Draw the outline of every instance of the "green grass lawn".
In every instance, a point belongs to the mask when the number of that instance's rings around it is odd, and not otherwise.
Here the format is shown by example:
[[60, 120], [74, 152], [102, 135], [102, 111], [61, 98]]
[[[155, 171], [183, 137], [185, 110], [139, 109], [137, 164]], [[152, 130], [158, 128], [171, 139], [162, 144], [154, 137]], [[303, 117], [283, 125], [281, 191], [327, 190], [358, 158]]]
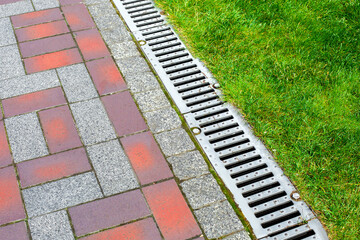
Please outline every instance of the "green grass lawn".
[[359, 206], [360, 190], [360, 69], [360, 1], [356, 0], [203, 0], [156, 0], [157, 4], [168, 13], [170, 19], [195, 56], [203, 60], [222, 86], [226, 99], [239, 107], [246, 118], [254, 128], [256, 135], [262, 138], [286, 173], [299, 189], [304, 200], [312, 206], [328, 230], [332, 239], [359, 239], [360, 229], [360, 210]]

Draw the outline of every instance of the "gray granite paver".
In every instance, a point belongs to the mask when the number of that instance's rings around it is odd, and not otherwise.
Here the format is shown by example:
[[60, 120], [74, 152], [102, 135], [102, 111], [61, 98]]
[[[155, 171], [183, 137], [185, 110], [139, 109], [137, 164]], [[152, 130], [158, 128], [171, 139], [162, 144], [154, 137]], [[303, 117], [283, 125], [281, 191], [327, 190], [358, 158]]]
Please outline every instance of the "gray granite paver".
[[18, 14], [30, 12], [35, 10], [34, 9], [32, 5], [30, 0], [23, 0], [25, 1], [21, 1], [3, 5], [0, 5], [0, 18]]
[[243, 231], [233, 234], [227, 237], [223, 238], [223, 240], [251, 240], [251, 238], [250, 238], [248, 233], [244, 230]]
[[117, 28], [123, 26], [123, 23], [117, 15], [102, 15], [94, 17], [94, 20], [97, 26], [100, 30], [111, 29]]
[[95, 18], [98, 16], [107, 15], [115, 15], [117, 14], [115, 9], [111, 3], [112, 2], [104, 2], [96, 5], [90, 6], [89, 5], [88, 9], [91, 15]]
[[170, 107], [158, 110], [144, 113], [144, 116], [146, 120], [149, 127], [153, 133], [157, 133], [169, 130], [175, 129], [181, 127], [181, 122], [176, 112], [173, 108]]
[[187, 133], [184, 129], [177, 129], [172, 131], [164, 132], [154, 135], [161, 148], [163, 152], [166, 156], [171, 156], [195, 149], [195, 145], [194, 144], [191, 140]]
[[35, 112], [27, 114], [17, 116], [10, 118], [5, 119], [5, 123], [7, 130], [10, 145], [12, 150], [14, 161], [17, 163], [26, 160], [43, 156], [47, 155], [48, 153], [47, 147], [42, 132], [39, 121]]
[[138, 73], [128, 74], [125, 79], [132, 93], [144, 92], [157, 89], [160, 89], [160, 86], [156, 78], [152, 72], [140, 72]]
[[11, 78], [22, 75], [26, 75], [22, 64], [21, 59], [17, 45], [10, 45], [8, 46], [0, 47], [0, 80]]
[[45, 215], [29, 219], [29, 226], [31, 234], [33, 240], [73, 240], [74, 238], [71, 228], [68, 216], [66, 211], [61, 211], [57, 212], [51, 213]]
[[0, 47], [3, 46], [13, 44], [17, 43], [16, 42], [16, 41], [13, 29], [9, 18], [4, 18], [0, 19]]
[[101, 3], [107, 2], [109, 0], [84, 0], [83, 2], [87, 5], [89, 5]]
[[129, 58], [130, 57], [141, 56], [134, 42], [132, 41], [127, 41], [129, 42], [114, 43], [110, 43], [109, 46], [111, 52], [115, 59]]
[[34, 4], [35, 8], [37, 11], [40, 10], [52, 8], [59, 7], [59, 1], [57, 0], [32, 0], [33, 4]]
[[140, 57], [129, 57], [131, 58], [126, 58], [119, 60], [116, 61], [117, 65], [119, 66], [120, 70], [125, 78], [126, 79], [131, 74], [145, 72], [150, 72], [150, 69], [147, 63], [144, 58]]
[[100, 188], [96, 179], [94, 173], [91, 172], [63, 179], [26, 189], [22, 191], [26, 209], [29, 217], [32, 217], [58, 210], [103, 197]]
[[101, 29], [101, 34], [106, 43], [109, 45], [110, 43], [119, 42], [131, 41], [132, 39], [129, 33], [124, 25], [120, 25], [117, 27], [112, 29], [102, 30]]
[[157, 90], [153, 90], [134, 94], [134, 97], [138, 104], [141, 111], [144, 112], [152, 111], [166, 107], [170, 107], [170, 104], [164, 93], [161, 89], [155, 89]]
[[110, 195], [122, 192], [128, 190], [133, 189], [139, 186], [134, 171], [133, 171], [128, 159], [123, 150], [118, 140], [111, 141], [88, 147], [87, 150], [89, 154], [90, 159], [93, 165], [100, 183], [105, 195]]

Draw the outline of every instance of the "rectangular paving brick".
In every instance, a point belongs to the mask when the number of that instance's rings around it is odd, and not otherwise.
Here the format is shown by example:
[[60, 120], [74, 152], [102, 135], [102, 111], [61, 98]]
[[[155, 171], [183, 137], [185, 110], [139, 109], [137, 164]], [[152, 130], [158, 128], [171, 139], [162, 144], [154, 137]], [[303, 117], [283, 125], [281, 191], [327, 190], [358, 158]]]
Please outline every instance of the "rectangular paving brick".
[[82, 0], [59, 0], [60, 5], [64, 6], [65, 5], [71, 5], [81, 3], [84, 1]]
[[138, 109], [134, 101], [129, 92], [128, 91], [119, 93], [102, 97], [102, 101], [106, 109], [110, 119], [112, 122], [119, 137], [120, 136], [126, 135], [145, 130], [148, 128]]
[[86, 62], [86, 65], [94, 82], [97, 89], [100, 95], [102, 95], [123, 90], [125, 90], [127, 87], [118, 69], [111, 57], [108, 58], [100, 59], [88, 62]]
[[62, 21], [59, 21], [47, 23], [31, 26], [15, 30], [15, 33], [19, 42], [20, 42], [37, 39], [52, 36], [69, 32], [69, 30], [64, 20], [60, 20]]
[[140, 181], [143, 185], [164, 179], [172, 177], [173, 175], [169, 167], [158, 146], [150, 132], [141, 133], [127, 137], [121, 139], [121, 142]]
[[22, 191], [26, 209], [29, 217], [32, 217], [58, 210], [100, 198], [103, 196], [94, 174], [95, 173], [90, 172], [52, 182], [26, 189]]
[[14, 168], [11, 166], [1, 169], [0, 170], [0, 225], [25, 218], [26, 217], [17, 181]]
[[79, 236], [117, 225], [150, 215], [150, 212], [146, 204], [146, 202], [140, 190], [137, 190], [95, 201], [78, 206], [69, 209], [69, 213], [77, 236]]
[[46, 10], [27, 13], [11, 17], [11, 20], [15, 28], [24, 27], [37, 24], [49, 22], [57, 20], [62, 20], [63, 18], [59, 8], [53, 8], [55, 9], [50, 9]]
[[82, 148], [56, 154], [33, 160], [27, 161], [17, 164], [21, 185], [23, 188], [42, 183], [49, 181], [58, 179], [75, 174], [91, 170], [91, 167], [87, 158], [85, 150]]
[[62, 10], [67, 21], [72, 31], [77, 31], [95, 27], [95, 24], [92, 19], [85, 5], [81, 4], [80, 4], [75, 5], [62, 7]]
[[30, 114], [21, 115], [11, 118], [5, 119], [5, 123], [12, 152], [14, 161], [16, 163], [26, 160], [41, 157], [47, 155], [48, 151], [46, 145], [42, 132], [39, 121], [35, 113], [28, 113]]
[[0, 121], [0, 167], [3, 167], [11, 164], [12, 162], [9, 146], [4, 126], [4, 122], [2, 121]]
[[35, 40], [34, 41], [24, 42], [19, 44], [20, 51], [23, 57], [25, 58], [33, 56], [62, 50], [64, 49], [76, 47], [75, 41], [73, 39], [71, 34], [65, 34], [63, 35], [55, 36], [47, 38]]
[[57, 88], [53, 88], [45, 90], [27, 94], [11, 98], [6, 99], [2, 101], [4, 112], [5, 117], [9, 117], [14, 116], [20, 114], [31, 112], [37, 110], [46, 108], [58, 105], [65, 104], [66, 102], [65, 98], [62, 91], [60, 87], [55, 87]]
[[73, 148], [78, 147], [82, 145], [76, 129], [75, 124], [69, 109], [68, 106], [62, 106], [39, 112], [40, 121], [43, 128], [44, 134], [48, 144], [50, 152], [53, 153], [62, 151]]
[[162, 239], [158, 230], [155, 223], [152, 218], [149, 218], [118, 227], [86, 237], [81, 240], [98, 240], [102, 239], [111, 240], [125, 239], [138, 240], [160, 240]]
[[168, 181], [149, 186], [143, 189], [144, 194], [161, 231], [165, 239], [186, 239], [194, 237], [201, 234], [201, 231], [197, 224], [178, 187], [174, 180], [170, 180]]
[[6, 4], [13, 3], [21, 1], [22, 0], [1, 0], [0, 3], [0, 5], [5, 5]]
[[110, 53], [107, 48], [102, 38], [97, 29], [89, 29], [91, 30], [87, 30], [75, 33], [75, 39], [85, 60], [87, 61], [93, 59], [105, 57], [110, 55]]
[[19, 222], [17, 223], [5, 226], [0, 228], [0, 236], [1, 236], [3, 240], [9, 240], [13, 239], [20, 240], [30, 240], [28, 235], [26, 226], [25, 222]]
[[25, 59], [24, 61], [25, 67], [27, 72], [30, 73], [38, 72], [50, 69], [57, 68], [77, 63], [82, 62], [82, 59], [78, 49], [74, 48], [72, 49], [64, 50], [56, 52], [33, 57]]

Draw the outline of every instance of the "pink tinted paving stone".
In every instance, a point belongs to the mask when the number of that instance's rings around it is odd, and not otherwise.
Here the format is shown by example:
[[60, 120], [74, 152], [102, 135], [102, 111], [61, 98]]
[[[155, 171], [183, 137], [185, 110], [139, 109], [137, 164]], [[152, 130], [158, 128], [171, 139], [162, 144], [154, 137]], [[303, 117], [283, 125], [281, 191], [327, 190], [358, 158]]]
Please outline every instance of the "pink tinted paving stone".
[[11, 156], [7, 139], [3, 121], [0, 121], [0, 167], [6, 166], [12, 163]]
[[201, 231], [197, 224], [178, 187], [174, 180], [170, 180], [168, 181], [149, 186], [143, 189], [144, 194], [157, 223], [165, 239], [174, 240], [187, 239], [201, 234]]
[[84, 1], [82, 0], [59, 0], [60, 4], [60, 5], [64, 6], [65, 5], [69, 5], [74, 4], [81, 3]]
[[39, 112], [40, 120], [43, 127], [44, 134], [48, 144], [51, 153], [58, 152], [73, 148], [78, 147], [82, 145], [73, 120], [69, 108], [66, 106], [59, 107], [41, 111]]
[[69, 30], [64, 20], [60, 21], [59, 21], [41, 24], [23, 28], [17, 29], [16, 28], [15, 33], [17, 37], [19, 42], [20, 42], [37, 39], [56, 35], [69, 32]]
[[25, 222], [19, 222], [17, 223], [5, 226], [0, 228], [0, 235], [2, 240], [29, 240], [29, 238], [26, 227]]
[[127, 89], [127, 87], [122, 77], [113, 60], [109, 56], [109, 58], [95, 60], [90, 62], [86, 62], [86, 65], [94, 82], [99, 93], [101, 95], [118, 91]]
[[128, 156], [133, 167], [142, 185], [143, 184], [147, 184], [153, 182], [158, 181], [162, 179], [169, 178], [173, 176], [171, 171], [157, 144], [154, 139], [150, 131], [145, 133], [141, 133], [127, 137], [121, 139], [121, 143], [123, 144], [125, 151]]
[[60, 11], [60, 9], [56, 8], [52, 9], [51, 9], [40, 11], [32, 12], [14, 16], [11, 17], [11, 20], [15, 28], [23, 27], [37, 24], [59, 20], [63, 19], [63, 17]]
[[20, 51], [23, 57], [25, 58], [29, 57], [46, 53], [53, 52], [69, 48], [76, 47], [75, 41], [73, 39], [71, 35], [72, 34], [66, 34], [64, 35], [55, 36], [47, 38], [26, 42], [24, 42], [19, 44]]
[[11, 222], [17, 220], [23, 219], [26, 217], [17, 181], [14, 168], [11, 166], [1, 169], [0, 170], [0, 225]]
[[61, 51], [33, 57], [25, 59], [24, 62], [26, 70], [28, 73], [32, 73], [60, 67], [82, 62], [82, 59], [78, 50], [79, 49], [73, 48], [75, 49], [70, 49]]
[[141, 131], [147, 129], [145, 122], [135, 104], [129, 92], [125, 91], [127, 92], [123, 92], [107, 96], [101, 97], [104, 104], [109, 117], [113, 124], [118, 135], [121, 136]]
[[150, 212], [143, 196], [139, 190], [129, 192], [107, 198], [88, 203], [78, 206], [70, 208], [69, 211], [75, 231], [76, 235], [79, 236], [114, 226], [136, 219], [150, 215]]
[[79, 46], [80, 50], [83, 55], [85, 60], [89, 60], [103, 57], [111, 55], [107, 48], [101, 36], [97, 30], [95, 29], [90, 29], [92, 30], [87, 30], [75, 33], [75, 39]]
[[60, 87], [49, 89], [32, 93], [27, 94], [11, 98], [6, 99], [2, 101], [5, 117], [9, 117], [25, 113], [58, 105], [65, 104], [66, 102], [65, 98], [62, 91]]
[[81, 4], [80, 4], [75, 5], [62, 7], [62, 10], [68, 23], [69, 24], [72, 31], [76, 31], [95, 27], [95, 24], [92, 19], [85, 5]]
[[90, 165], [84, 149], [80, 148], [81, 149], [77, 149], [48, 156], [41, 158], [23, 162], [18, 164], [17, 165], [18, 170], [22, 187], [26, 187], [49, 181], [58, 179], [75, 174], [91, 170], [91, 166]]
[[132, 240], [160, 240], [162, 239], [158, 230], [152, 218], [148, 218], [139, 221], [122, 226], [102, 232], [83, 238], [81, 240], [117, 240], [121, 239]]
[[0, 0], [0, 5], [9, 4], [9, 3], [13, 3], [21, 1], [22, 0]]

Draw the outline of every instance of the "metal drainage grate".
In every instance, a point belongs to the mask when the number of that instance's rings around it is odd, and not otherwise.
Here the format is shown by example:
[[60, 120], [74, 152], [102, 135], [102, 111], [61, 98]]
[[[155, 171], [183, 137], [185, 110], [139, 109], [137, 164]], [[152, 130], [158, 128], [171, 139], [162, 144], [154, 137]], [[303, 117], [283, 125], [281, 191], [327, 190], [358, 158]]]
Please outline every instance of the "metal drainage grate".
[[252, 227], [255, 235], [259, 238], [270, 240], [283, 239], [291, 240], [310, 239], [328, 239], [327, 235], [321, 224], [307, 205], [297, 195], [295, 188], [284, 174], [260, 140], [253, 135], [251, 129], [236, 109], [220, 99], [221, 93], [217, 88], [217, 83], [202, 63], [192, 57], [166, 20], [150, 0], [113, 0], [128, 26], [141, 46], [144, 53], [150, 62], [194, 133], [197, 140], [204, 150], [215, 169], [233, 195], [235, 200]]

